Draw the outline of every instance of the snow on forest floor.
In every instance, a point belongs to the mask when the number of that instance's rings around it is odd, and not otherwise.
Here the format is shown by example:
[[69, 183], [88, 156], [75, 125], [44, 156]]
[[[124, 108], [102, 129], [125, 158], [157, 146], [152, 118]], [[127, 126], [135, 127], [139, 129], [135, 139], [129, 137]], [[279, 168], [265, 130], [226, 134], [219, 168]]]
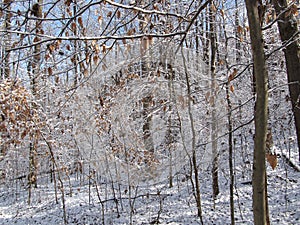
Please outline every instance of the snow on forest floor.
[[[111, 191], [111, 184], [99, 184], [98, 189], [104, 208], [100, 204], [95, 185], [88, 186], [87, 180], [85, 185], [79, 185], [79, 181], [70, 180], [78, 185], [72, 188], [72, 197], [65, 181], [65, 195], [68, 224], [103, 224], [103, 220], [108, 224], [131, 224], [153, 224], [158, 221], [162, 224], [200, 224], [190, 182], [182, 173], [174, 178], [174, 188], [168, 188], [168, 182], [139, 186], [137, 190], [133, 188], [130, 203], [127, 187], [121, 185], [116, 188], [116, 195], [119, 201], [115, 202]], [[48, 225], [63, 224], [63, 214], [61, 198], [58, 199], [58, 205], [55, 201], [53, 183], [46, 186], [40, 186], [33, 190], [31, 204], [27, 205], [28, 191], [17, 186], [8, 188], [1, 185], [0, 194], [0, 224], [31, 224], [43, 224]], [[300, 173], [287, 164], [283, 158], [279, 158], [278, 165], [274, 171], [268, 164], [268, 196], [271, 224], [289, 225], [300, 224]], [[227, 171], [220, 171], [220, 193], [215, 203], [215, 209], [211, 195], [211, 181], [208, 171], [201, 171], [201, 193], [203, 224], [230, 224], [229, 185], [229, 177]], [[242, 167], [236, 167], [235, 208], [235, 224], [253, 224], [252, 203], [252, 187], [249, 179], [251, 172], [245, 175]]]

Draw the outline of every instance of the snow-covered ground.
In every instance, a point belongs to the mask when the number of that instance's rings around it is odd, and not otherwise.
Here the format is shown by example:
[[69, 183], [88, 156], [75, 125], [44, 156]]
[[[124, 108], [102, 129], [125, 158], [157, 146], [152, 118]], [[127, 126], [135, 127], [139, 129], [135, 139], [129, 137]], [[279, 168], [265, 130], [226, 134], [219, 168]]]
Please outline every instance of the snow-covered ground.
[[[192, 190], [191, 184], [184, 173], [178, 173], [173, 182], [173, 188], [168, 188], [168, 180], [153, 184], [143, 183], [128, 190], [128, 186], [115, 183], [98, 183], [97, 187], [86, 180], [84, 185], [74, 178], [70, 179], [74, 186], [70, 189], [66, 180], [64, 186], [67, 220], [69, 224], [104, 224], [130, 224], [155, 224], [158, 220], [160, 224], [201, 224], [197, 212], [196, 205]], [[37, 189], [33, 189], [31, 204], [28, 206], [28, 191], [18, 185], [14, 187], [1, 186], [0, 199], [0, 224], [17, 224], [21, 225], [28, 224], [42, 224], [49, 225], [64, 224], [62, 203], [60, 191], [58, 189], [58, 205], [55, 199], [55, 191], [52, 184], [40, 185]], [[267, 170], [268, 176], [268, 198], [271, 224], [289, 225], [300, 224], [300, 173], [286, 163], [283, 157], [279, 157], [277, 169], [273, 170], [268, 164]], [[205, 170], [200, 173], [202, 213], [204, 224], [230, 224], [229, 185], [229, 177], [227, 170], [220, 170], [220, 193], [214, 205], [211, 195], [212, 191], [209, 170]], [[251, 171], [242, 171], [246, 168], [236, 166], [235, 203], [235, 224], [253, 224], [252, 201]], [[116, 200], [112, 192], [112, 184], [114, 187]], [[100, 196], [102, 203], [98, 200]], [[131, 198], [128, 197], [131, 191]], [[72, 189], [72, 195], [69, 194]], [[99, 197], [97, 193], [98, 188]]]

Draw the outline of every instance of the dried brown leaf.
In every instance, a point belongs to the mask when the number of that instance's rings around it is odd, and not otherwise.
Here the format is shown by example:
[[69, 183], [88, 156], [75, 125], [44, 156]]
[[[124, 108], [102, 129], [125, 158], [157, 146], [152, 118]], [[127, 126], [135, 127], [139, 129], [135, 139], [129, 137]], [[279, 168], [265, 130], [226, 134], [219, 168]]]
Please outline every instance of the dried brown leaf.
[[112, 15], [112, 11], [110, 11], [107, 13], [107, 17], [111, 17]]
[[243, 34], [244, 30], [245, 29], [241, 26], [238, 26], [237, 29], [237, 33], [242, 34]]
[[53, 71], [51, 67], [48, 67], [48, 70], [47, 68], [49, 76], [52, 76], [53, 75]]
[[298, 16], [299, 14], [298, 8], [296, 4], [294, 4], [290, 7], [292, 8], [290, 9], [292, 14], [295, 16]]
[[278, 162], [276, 154], [266, 154], [266, 158], [268, 162], [272, 168], [274, 170], [276, 167]]
[[232, 73], [229, 75], [228, 80], [229, 82], [233, 80], [236, 75], [238, 71], [236, 68], [234, 68]]
[[24, 139], [27, 134], [27, 130], [24, 130], [21, 134], [21, 139]]
[[220, 10], [221, 15], [224, 19], [225, 15], [223, 8], [222, 10]]
[[65, 5], [70, 6], [70, 5], [72, 1], [71, 0], [67, 0], [63, 3], [65, 3]]
[[106, 45], [103, 44], [102, 47], [102, 53], [106, 53]]
[[128, 30], [127, 35], [130, 36], [136, 33], [136, 32], [135, 28], [131, 28], [133, 29]]
[[211, 4], [210, 8], [212, 12], [217, 12], [217, 8], [216, 8], [215, 4]]
[[82, 17], [79, 17], [78, 20], [79, 25], [83, 28], [84, 27]]
[[[55, 79], [55, 83], [58, 84], [59, 82], [59, 76], [56, 76]], [[55, 90], [54, 89], [54, 91], [55, 91]]]
[[51, 58], [49, 54], [47, 52], [45, 55], [45, 59], [46, 61], [50, 59]]
[[74, 32], [72, 33], [76, 33], [77, 29], [77, 26], [75, 22], [74, 21], [71, 25], [71, 30]]
[[94, 54], [93, 59], [94, 64], [97, 64], [99, 60], [99, 58], [96, 54], [95, 56]]
[[49, 52], [52, 54], [54, 51], [55, 50], [55, 46], [53, 44], [49, 44], [51, 45], [48, 45]]
[[88, 71], [89, 70], [85, 68], [83, 72], [84, 77], [87, 77], [89, 73]]
[[72, 17], [72, 12], [69, 7], [66, 9], [67, 14], [71, 17]]
[[100, 53], [100, 48], [98, 44], [97, 43], [94, 47], [94, 49], [97, 55], [98, 54]]
[[102, 16], [99, 16], [98, 18], [98, 22], [101, 26], [102, 23], [102, 19], [103, 20]]
[[121, 16], [121, 12], [118, 10], [116, 14], [116, 16], [119, 20]]
[[38, 42], [39, 40], [40, 42], [40, 38], [39, 37], [35, 37], [33, 40], [34, 43]]
[[226, 62], [222, 59], [220, 59], [218, 63], [220, 65], [224, 65], [225, 63]]

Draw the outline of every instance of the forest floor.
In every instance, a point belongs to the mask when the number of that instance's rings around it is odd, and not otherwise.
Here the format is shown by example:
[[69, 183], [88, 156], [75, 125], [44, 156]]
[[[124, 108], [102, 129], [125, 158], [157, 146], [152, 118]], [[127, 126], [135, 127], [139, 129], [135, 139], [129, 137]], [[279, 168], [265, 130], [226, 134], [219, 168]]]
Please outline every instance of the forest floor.
[[[68, 181], [64, 182], [65, 206], [68, 224], [104, 224], [130, 224], [167, 224], [201, 224], [198, 215], [191, 183], [185, 174], [178, 174], [174, 177], [173, 188], [168, 188], [168, 181], [157, 183], [139, 185], [128, 190], [127, 186], [109, 183], [98, 183], [97, 187], [87, 180], [82, 181], [71, 176], [72, 189], [68, 185]], [[28, 190], [19, 184], [14, 187], [6, 187], [2, 183], [0, 191], [0, 224], [6, 225], [17, 224], [21, 225], [28, 224], [55, 225], [64, 223], [63, 216], [63, 207], [60, 189], [56, 191], [58, 198], [56, 203], [54, 185], [50, 181], [48, 185], [39, 185], [37, 189], [32, 189], [31, 204], [28, 204]], [[267, 170], [268, 178], [268, 198], [271, 224], [289, 225], [300, 224], [300, 175], [298, 163], [294, 163], [294, 169], [283, 156], [278, 158], [278, 165], [274, 171], [268, 164]], [[227, 170], [220, 170], [219, 176], [220, 182], [220, 193], [214, 203], [211, 194], [211, 179], [208, 169], [200, 174], [202, 214], [204, 224], [230, 224], [230, 212], [229, 177]], [[245, 165], [235, 167], [236, 182], [234, 191], [235, 219], [235, 224], [253, 224], [252, 200], [251, 169], [246, 173]], [[114, 184], [115, 195], [110, 192]]]

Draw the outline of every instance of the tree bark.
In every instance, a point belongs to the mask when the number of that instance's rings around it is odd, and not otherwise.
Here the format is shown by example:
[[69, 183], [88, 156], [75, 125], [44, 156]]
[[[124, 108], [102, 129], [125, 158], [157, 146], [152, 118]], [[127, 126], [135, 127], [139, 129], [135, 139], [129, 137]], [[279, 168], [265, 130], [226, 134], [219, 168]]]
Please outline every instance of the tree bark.
[[189, 96], [188, 107], [188, 116], [190, 121], [192, 138], [191, 142], [192, 152], [192, 169], [194, 173], [195, 189], [195, 198], [197, 206], [197, 213], [200, 220], [200, 223], [203, 225], [202, 211], [201, 200], [201, 195], [199, 177], [197, 162], [196, 145], [196, 131], [195, 129], [193, 115], [192, 110], [191, 95], [191, 91], [190, 80], [187, 68], [187, 62], [184, 55], [182, 48], [181, 47], [181, 52], [184, 66], [185, 76], [187, 87], [187, 95]]
[[[40, 96], [38, 85], [38, 82], [40, 78], [41, 50], [41, 44], [37, 44], [36, 46], [35, 44], [33, 55], [31, 79], [32, 91], [33, 94], [38, 100]], [[42, 27], [41, 26], [42, 21], [38, 20], [36, 20], [35, 28], [36, 36], [35, 40], [39, 42], [39, 38], [38, 36], [39, 34], [40, 36]], [[35, 16], [39, 18], [42, 18], [42, 8], [43, 0], [39, 0], [37, 4], [38, 4], [37, 12], [35, 12]]]
[[152, 135], [152, 116], [150, 110], [152, 102], [153, 97], [150, 95], [148, 96], [147, 96], [142, 99], [143, 109], [143, 136], [145, 147], [146, 150], [152, 153], [154, 152], [154, 145]]
[[11, 47], [11, 36], [10, 32], [11, 26], [11, 20], [12, 14], [10, 10], [11, 10], [11, 5], [12, 1], [10, 0], [4, 0], [4, 8], [6, 9], [4, 25], [5, 29], [7, 32], [5, 36], [5, 42], [4, 40], [5, 45], [3, 51], [3, 56], [2, 60], [4, 65], [4, 67], [2, 71], [2, 78], [9, 78], [10, 76], [10, 64], [9, 66], [10, 60], [10, 51], [9, 51]]
[[254, 0], [245, 0], [246, 3], [249, 25], [254, 67], [254, 72], [256, 83], [256, 94], [257, 92], [255, 108], [255, 132], [254, 149], [253, 172], [253, 202], [254, 224], [257, 225], [263, 225], [267, 223], [266, 218], [267, 218], [266, 199], [266, 171], [265, 158], [266, 146], [267, 124], [267, 107], [268, 103], [267, 80], [268, 76], [265, 61], [265, 56], [263, 48], [263, 39], [258, 11], [258, 1]]
[[[29, 195], [28, 199], [28, 203], [29, 205], [31, 201], [30, 199], [32, 186], [36, 188], [37, 186], [37, 137], [33, 137], [33, 139], [30, 144], [29, 151], [29, 162], [28, 189]], [[32, 70], [30, 80], [31, 78], [32, 92], [33, 96], [38, 100], [39, 100], [41, 96], [39, 88], [40, 73], [41, 55], [41, 44], [39, 44], [34, 47], [34, 54], [32, 64]], [[34, 10], [37, 10], [34, 15], [39, 18], [42, 18], [42, 10], [43, 0], [39, 0], [37, 4], [38, 4], [38, 8]], [[35, 25], [36, 33], [36, 38], [38, 38], [38, 36], [41, 32], [42, 27], [41, 26], [41, 22], [43, 21], [37, 20]], [[35, 104], [33, 104], [33, 108], [37, 108]]]
[[[235, 220], [234, 193], [234, 153], [233, 148], [234, 144], [233, 135], [233, 127], [232, 120], [233, 122], [232, 113], [232, 105], [230, 93], [230, 80], [229, 77], [226, 86], [226, 92], [227, 110], [228, 132], [228, 148], [229, 156], [228, 160], [229, 164], [230, 188], [230, 207], [231, 225], [235, 225]], [[230, 71], [230, 67], [228, 63], [228, 43], [229, 39], [227, 35], [226, 26], [226, 21], [224, 17], [223, 18], [223, 24], [225, 47], [225, 63], [227, 71]], [[241, 57], [239, 53], [236, 54], [236, 58], [237, 64], [239, 59], [237, 56]], [[237, 16], [239, 15], [235, 14], [236, 18], [236, 26], [238, 26]], [[236, 13], [237, 11], [237, 0], [235, 1], [236, 5]], [[236, 33], [236, 37], [238, 37], [238, 33]], [[238, 42], [240, 41], [236, 41], [236, 47]]]
[[212, 168], [213, 196], [214, 201], [219, 193], [218, 174], [218, 166], [219, 156], [217, 146], [217, 125], [216, 102], [216, 54], [217, 48], [216, 44], [215, 17], [215, 12], [213, 11], [213, 7], [214, 7], [213, 3], [210, 3], [209, 15], [210, 37], [211, 52], [210, 59], [210, 64], [211, 82], [212, 110], [212, 119], [211, 130], [212, 152]]
[[300, 68], [300, 50], [299, 31], [296, 18], [290, 10], [281, 15], [279, 14], [289, 6], [287, 0], [275, 0], [274, 5], [276, 12], [277, 16], [279, 17], [278, 24], [279, 31], [281, 38], [282, 43], [287, 45], [284, 49], [288, 81], [289, 83], [289, 89], [291, 100], [296, 130], [299, 155], [299, 162], [300, 160], [300, 98], [299, 100], [300, 92], [300, 78], [299, 74]]
[[[154, 153], [154, 146], [152, 134], [152, 115], [150, 111], [153, 98], [150, 92], [147, 96], [142, 99], [143, 109], [143, 137], [146, 151], [151, 152], [149, 153]], [[142, 72], [141, 76], [147, 78], [149, 71], [149, 53], [148, 55], [150, 40], [147, 38], [142, 38], [141, 41], [140, 49], [141, 57], [141, 68]], [[142, 33], [146, 33], [149, 29], [149, 17], [150, 16], [141, 14], [139, 17], [140, 21], [139, 26], [139, 32]], [[148, 3], [150, 4], [151, 3], [145, 0], [142, 0], [140, 3], [141, 6], [143, 6], [147, 3]]]
[[232, 105], [230, 97], [229, 88], [230, 84], [229, 81], [226, 85], [226, 98], [228, 110], [228, 116], [227, 114], [228, 122], [228, 140], [229, 158], [229, 162], [230, 182], [230, 203], [231, 221], [231, 225], [233, 225], [235, 224], [234, 201], [234, 180], [233, 161], [233, 134], [232, 115]]
[[240, 53], [241, 45], [241, 37], [242, 35], [240, 31], [239, 30], [240, 23], [239, 20], [239, 15], [240, 13], [238, 5], [238, 0], [235, 0], [235, 36], [236, 40], [235, 41], [236, 53], [235, 58], [236, 56], [236, 62], [239, 63], [241, 59], [241, 51]]

